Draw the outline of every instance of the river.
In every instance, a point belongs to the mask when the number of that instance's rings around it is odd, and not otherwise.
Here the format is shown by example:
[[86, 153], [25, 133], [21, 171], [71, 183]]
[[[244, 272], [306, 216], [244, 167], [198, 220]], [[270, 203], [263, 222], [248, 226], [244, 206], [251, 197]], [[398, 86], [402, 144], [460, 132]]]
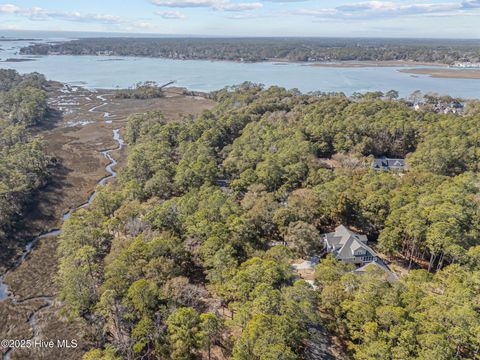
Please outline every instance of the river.
[[[188, 60], [178, 60], [154, 58], [90, 56], [22, 56], [17, 54], [20, 48], [28, 45], [32, 41], [4, 41], [0, 40], [0, 59], [14, 58], [21, 59], [34, 58], [34, 61], [12, 62], [0, 62], [0, 68], [11, 68], [23, 73], [36, 71], [45, 74], [48, 79], [55, 80], [74, 85], [81, 85], [88, 88], [124, 88], [129, 87], [140, 81], [156, 81], [161, 84], [175, 79], [176, 85], [199, 91], [210, 91], [248, 81], [270, 85], [276, 85], [288, 88], [296, 88], [303, 92], [317, 91], [334, 92], [343, 92], [349, 95], [355, 92], [398, 90], [401, 96], [406, 96], [417, 90], [468, 98], [480, 98], [480, 79], [461, 79], [433, 78], [428, 75], [415, 75], [399, 72], [400, 67], [365, 67], [357, 68], [315, 67], [300, 63], [284, 63], [280, 64], [271, 62], [245, 63], [222, 61]], [[42, 42], [61, 40], [38, 33]], [[412, 66], [418, 68], [423, 66]]]

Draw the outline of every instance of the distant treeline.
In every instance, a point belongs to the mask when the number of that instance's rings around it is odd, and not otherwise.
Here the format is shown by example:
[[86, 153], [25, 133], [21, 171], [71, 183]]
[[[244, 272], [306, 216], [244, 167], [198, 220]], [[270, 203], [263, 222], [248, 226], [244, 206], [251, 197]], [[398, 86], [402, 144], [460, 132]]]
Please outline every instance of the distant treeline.
[[37, 44], [21, 49], [21, 54], [29, 54], [44, 55], [51, 54], [74, 55], [102, 55], [159, 57], [175, 59], [207, 59], [255, 62], [275, 59], [293, 61], [346, 61], [350, 60], [365, 61], [379, 61], [406, 60], [422, 62], [434, 62], [450, 64], [456, 61], [480, 62], [480, 42], [475, 40], [391, 39], [301, 38], [160, 38], [86, 38], [67, 42], [48, 44]]
[[140, 82], [136, 84], [133, 88], [116, 90], [115, 94], [115, 98], [120, 99], [146, 99], [159, 98], [164, 97], [164, 93], [161, 86], [156, 83], [152, 81], [148, 81], [146, 82]]

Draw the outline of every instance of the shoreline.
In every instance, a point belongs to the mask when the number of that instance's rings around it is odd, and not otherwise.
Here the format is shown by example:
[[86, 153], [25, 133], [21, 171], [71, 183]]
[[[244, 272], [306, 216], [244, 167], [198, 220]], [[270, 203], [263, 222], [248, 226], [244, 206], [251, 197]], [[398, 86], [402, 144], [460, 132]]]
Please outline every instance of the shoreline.
[[359, 61], [356, 60], [352, 61], [343, 61], [321, 62], [315, 62], [304, 66], [321, 67], [344, 68], [353, 68], [376, 67], [400, 67], [423, 66], [446, 67], [450, 65], [442, 63], [408, 61], [400, 60], [373, 61], [370, 60]]
[[398, 72], [415, 75], [428, 75], [433, 78], [440, 78], [463, 79], [480, 79], [480, 69], [467, 69], [445, 68], [411, 68], [409, 69], [402, 69], [398, 70]]
[[272, 63], [276, 65], [298, 64], [303, 66], [322, 67], [352, 68], [371, 67], [395, 67], [424, 66], [447, 67], [452, 65], [443, 63], [429, 62], [420, 62], [409, 60], [343, 60], [321, 61], [311, 61], [291, 60], [284, 58], [270, 58], [255, 60], [226, 59], [214, 58], [180, 58], [160, 56], [132, 55], [126, 55], [114, 54], [110, 55], [98, 54], [82, 54], [60, 53], [50, 53], [42, 54], [29, 52], [25, 53], [20, 50], [19, 55], [22, 56], [81, 56], [108, 57], [100, 61], [122, 61], [126, 58], [134, 58], [157, 59], [169, 60], [188, 61], [228, 62], [244, 64], [267, 63]]
[[3, 62], [7, 63], [24, 62], [35, 61], [38, 59], [28, 58], [5, 58], [7, 59], [0, 61]]

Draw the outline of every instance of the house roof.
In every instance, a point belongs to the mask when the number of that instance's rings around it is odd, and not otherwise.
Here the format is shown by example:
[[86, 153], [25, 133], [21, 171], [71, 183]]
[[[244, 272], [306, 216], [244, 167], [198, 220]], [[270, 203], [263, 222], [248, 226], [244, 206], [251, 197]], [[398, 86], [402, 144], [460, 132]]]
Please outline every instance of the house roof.
[[352, 231], [343, 225], [339, 225], [335, 230], [335, 232], [324, 234], [324, 238], [326, 241], [329, 247], [333, 249], [335, 254], [339, 258], [351, 258], [355, 256], [354, 253], [356, 250], [361, 249], [365, 250], [371, 256], [376, 256], [375, 252], [367, 245], [368, 238], [364, 235], [358, 234]]
[[324, 234], [324, 238], [327, 242], [329, 246], [337, 248], [343, 246], [351, 237], [355, 238], [361, 242], [365, 244], [368, 240], [366, 236], [358, 234], [350, 230], [343, 225], [339, 225], [335, 230], [335, 232]]
[[346, 242], [336, 253], [337, 258], [351, 258], [355, 257], [355, 256], [354, 252], [359, 249], [364, 249], [367, 253], [366, 257], [367, 256], [376, 256], [376, 253], [369, 246], [362, 242], [360, 240], [353, 236], [352, 236], [348, 238]]
[[391, 168], [396, 169], [404, 168], [405, 166], [405, 160], [403, 159], [398, 159], [392, 158], [383, 157], [379, 158], [375, 158], [372, 165], [374, 168], [381, 169], [387, 169]]
[[389, 281], [398, 281], [398, 275], [391, 271], [387, 265], [381, 260], [381, 259], [377, 258], [375, 260], [364, 265], [354, 270], [353, 273], [358, 274], [363, 274], [373, 267], [381, 270], [384, 271], [386, 275], [386, 279]]

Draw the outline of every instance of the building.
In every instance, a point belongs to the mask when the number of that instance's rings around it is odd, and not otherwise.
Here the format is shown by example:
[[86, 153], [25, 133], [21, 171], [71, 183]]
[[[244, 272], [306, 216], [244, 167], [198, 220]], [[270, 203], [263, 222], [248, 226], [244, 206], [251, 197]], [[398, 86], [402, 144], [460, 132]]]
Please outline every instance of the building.
[[[383, 260], [367, 245], [368, 239], [365, 235], [358, 234], [343, 225], [336, 227], [334, 232], [323, 234], [322, 237], [324, 244], [324, 250], [328, 253], [332, 253], [337, 260], [357, 265], [358, 267], [351, 272], [357, 275], [362, 275], [372, 271], [380, 272], [384, 279], [390, 282], [398, 281], [398, 276], [393, 272], [389, 268]], [[297, 273], [298, 277], [304, 280], [312, 286], [316, 290], [315, 279], [315, 270], [316, 266], [320, 261], [319, 257], [313, 256], [307, 259], [298, 259], [291, 264], [292, 269]]]
[[378, 258], [376, 254], [367, 244], [368, 240], [366, 236], [358, 234], [350, 230], [343, 225], [339, 225], [335, 230], [335, 232], [324, 234], [322, 236], [324, 243], [325, 250], [333, 254], [337, 260], [359, 265], [374, 261]]
[[480, 62], [456, 62], [450, 67], [468, 68], [480, 68]]
[[404, 170], [405, 168], [405, 160], [403, 159], [398, 159], [392, 158], [382, 157], [380, 158], [375, 158], [373, 162], [372, 167], [376, 170]]

